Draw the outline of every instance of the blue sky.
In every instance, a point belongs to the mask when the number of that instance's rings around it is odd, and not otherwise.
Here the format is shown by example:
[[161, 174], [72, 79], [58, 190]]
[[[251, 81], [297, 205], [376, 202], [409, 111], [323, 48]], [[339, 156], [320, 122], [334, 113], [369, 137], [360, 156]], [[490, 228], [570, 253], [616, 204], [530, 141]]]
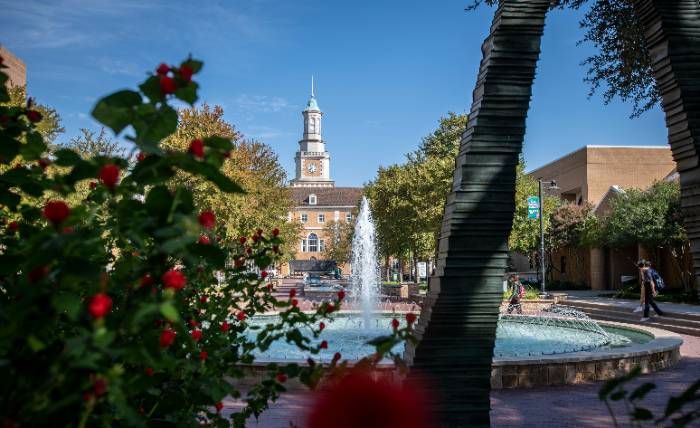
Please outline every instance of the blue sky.
[[[226, 118], [247, 136], [271, 145], [287, 170], [293, 174], [293, 159], [301, 133], [301, 110], [308, 98], [311, 74], [316, 78], [318, 103], [324, 112], [324, 137], [332, 157], [331, 173], [338, 185], [360, 185], [374, 178], [378, 166], [399, 162], [437, 125], [438, 118], [448, 111], [467, 112], [481, 55], [480, 45], [487, 34], [493, 11], [485, 6], [472, 13], [463, 10], [471, 0], [357, 0], [353, 2], [306, 0], [151, 1], [147, 0], [0, 0], [0, 42], [24, 60], [28, 69], [29, 94], [56, 108], [62, 116], [67, 133], [58, 141], [77, 135], [80, 127], [98, 128], [88, 115], [97, 98], [119, 88], [133, 87], [161, 61], [175, 63], [190, 53], [206, 62], [198, 80], [202, 83], [201, 100], [224, 106]], [[587, 99], [588, 86], [582, 81], [586, 70], [578, 64], [591, 52], [591, 46], [575, 46], [582, 34], [577, 24], [583, 12], [553, 11], [548, 18], [529, 117], [524, 151], [529, 170], [585, 145], [666, 145], [666, 133], [662, 113], [658, 108], [634, 120], [628, 118], [632, 106], [617, 102], [605, 107], [600, 96]]]

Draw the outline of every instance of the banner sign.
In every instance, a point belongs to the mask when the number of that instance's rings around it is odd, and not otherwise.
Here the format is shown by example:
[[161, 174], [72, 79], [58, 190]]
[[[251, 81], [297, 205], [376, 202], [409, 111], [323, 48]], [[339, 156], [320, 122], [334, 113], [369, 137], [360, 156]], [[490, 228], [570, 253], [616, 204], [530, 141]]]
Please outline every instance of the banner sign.
[[540, 204], [539, 197], [537, 196], [531, 196], [527, 198], [528, 210], [528, 219], [539, 219], [539, 210]]

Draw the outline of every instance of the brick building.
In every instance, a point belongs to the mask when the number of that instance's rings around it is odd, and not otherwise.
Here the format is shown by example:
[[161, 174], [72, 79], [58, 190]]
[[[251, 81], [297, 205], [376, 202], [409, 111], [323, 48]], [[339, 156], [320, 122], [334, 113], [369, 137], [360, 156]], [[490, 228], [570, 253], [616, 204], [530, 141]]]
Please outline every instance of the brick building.
[[[322, 139], [321, 126], [322, 113], [315, 98], [312, 80], [312, 92], [306, 108], [301, 112], [304, 120], [303, 133], [295, 159], [295, 178], [289, 181], [295, 206], [288, 214], [288, 221], [299, 221], [302, 226], [295, 258], [281, 267], [281, 275], [328, 272], [336, 267], [336, 260], [326, 260], [324, 256], [325, 246], [329, 239], [326, 229], [327, 224], [332, 221], [341, 222], [352, 221], [363, 193], [363, 188], [347, 187], [336, 187], [330, 173], [330, 154], [326, 149], [326, 141]], [[350, 265], [338, 264], [344, 273], [349, 273]]]
[[[589, 203], [593, 205], [597, 216], [603, 217], [606, 213], [610, 198], [617, 193], [634, 188], [642, 189], [647, 188], [657, 181], [673, 178], [676, 166], [669, 146], [587, 146], [536, 169], [529, 173], [531, 177], [545, 181], [556, 180], [559, 189], [546, 192], [568, 202], [578, 204]], [[637, 271], [634, 262], [641, 257], [649, 257], [639, 246], [619, 249], [603, 248], [581, 249], [566, 249], [553, 255], [551, 262], [551, 279], [589, 285], [593, 289], [615, 289], [620, 287], [624, 277], [636, 277]], [[678, 282], [673, 279], [675, 274], [670, 261], [663, 254], [658, 260], [660, 272], [672, 284]]]
[[3, 64], [8, 68], [2, 70], [9, 75], [9, 79], [7, 82], [7, 86], [17, 86], [22, 87], [26, 86], [27, 81], [26, 78], [26, 66], [24, 62], [3, 46], [0, 46], [0, 56], [3, 60]]

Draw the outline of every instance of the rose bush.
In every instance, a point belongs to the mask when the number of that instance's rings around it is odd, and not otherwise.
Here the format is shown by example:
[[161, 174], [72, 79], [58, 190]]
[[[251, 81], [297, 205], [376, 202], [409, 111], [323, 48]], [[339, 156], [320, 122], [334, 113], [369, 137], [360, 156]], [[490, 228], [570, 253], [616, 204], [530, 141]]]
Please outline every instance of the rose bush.
[[[313, 355], [334, 344], [318, 340], [326, 317], [340, 307], [343, 295], [312, 313], [302, 313], [293, 293], [283, 300], [274, 298], [264, 270], [279, 258], [280, 232], [258, 230], [231, 241], [219, 238], [215, 212], [197, 210], [190, 190], [169, 180], [180, 170], [208, 180], [224, 192], [242, 192], [241, 188], [218, 170], [229, 160], [231, 140], [214, 136], [192, 141], [188, 151], [165, 151], [159, 143], [176, 130], [179, 115], [171, 105], [176, 99], [191, 105], [197, 100], [198, 84], [191, 78], [201, 70], [202, 62], [189, 58], [177, 66], [162, 64], [136, 90], [120, 90], [98, 101], [92, 113], [95, 119], [133, 143], [134, 164], [122, 158], [98, 156], [87, 159], [68, 149], [57, 150], [47, 159], [47, 146], [36, 129], [37, 116], [30, 103], [25, 107], [0, 107], [0, 380], [0, 419], [4, 426], [230, 426], [243, 426], [248, 416], [257, 415], [284, 390], [284, 382], [294, 377], [313, 387], [327, 369], [345, 366], [336, 359], [326, 366], [311, 360], [306, 366], [269, 364], [266, 378], [245, 392], [246, 406], [227, 421], [220, 413], [224, 396], [242, 397], [236, 381], [246, 375], [241, 367], [254, 361], [254, 350], [266, 350], [275, 340], [285, 340]], [[400, 341], [410, 337], [409, 327], [374, 341], [378, 354], [362, 363], [370, 366]], [[279, 319], [249, 334], [248, 317], [273, 310], [280, 311]], [[6, 75], [0, 62], [0, 102], [7, 100]]]

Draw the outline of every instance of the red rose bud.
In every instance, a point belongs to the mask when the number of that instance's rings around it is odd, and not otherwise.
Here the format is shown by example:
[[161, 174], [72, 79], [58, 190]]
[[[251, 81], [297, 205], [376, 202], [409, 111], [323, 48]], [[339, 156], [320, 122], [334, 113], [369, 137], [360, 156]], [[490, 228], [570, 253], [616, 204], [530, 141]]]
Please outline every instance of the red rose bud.
[[113, 164], [106, 164], [100, 169], [99, 174], [99, 179], [105, 186], [111, 190], [116, 186], [119, 180], [120, 170], [118, 166]]
[[96, 379], [93, 385], [93, 392], [96, 397], [98, 397], [102, 396], [106, 393], [108, 385], [106, 380], [101, 378], [100, 379]]
[[97, 186], [97, 182], [93, 182], [95, 181], [89, 183], [89, 188], [91, 189], [95, 189]]
[[149, 367], [148, 366], [145, 370], [145, 374], [150, 377], [152, 377], [154, 375], [154, 371], [153, 368]]
[[199, 214], [198, 219], [199, 224], [203, 226], [204, 228], [209, 229], [213, 229], [215, 225], [216, 221], [216, 217], [214, 213], [210, 211], [203, 211], [203, 212]]
[[258, 236], [262, 236], [263, 232], [263, 230], [259, 228], [255, 230], [257, 231], [256, 232]]
[[325, 339], [324, 341], [322, 341], [319, 347], [321, 348], [319, 349], [327, 349], [328, 347], [328, 343]]
[[104, 317], [112, 308], [112, 299], [106, 294], [102, 293], [98, 293], [92, 297], [89, 303], [88, 308], [89, 312], [93, 318], [100, 319]]
[[243, 321], [245, 320], [246, 316], [245, 312], [241, 311], [242, 312], [238, 312], [236, 316], [237, 320], [242, 322]]
[[273, 252], [275, 253], [279, 253], [279, 246], [277, 245], [273, 245]]
[[223, 157], [226, 159], [230, 159], [231, 157], [231, 153], [232, 152], [228, 151], [224, 153]]
[[206, 296], [202, 296], [201, 298], [200, 296], [200, 300], [199, 298], [200, 303], [206, 303], [208, 301], [208, 297]]
[[319, 330], [322, 331], [324, 330], [326, 325], [325, 324], [324, 322], [320, 322], [319, 325]]
[[251, 255], [252, 253], [252, 248], [248, 247], [247, 249], [246, 247], [246, 253], [247, 255]]
[[394, 330], [398, 329], [400, 325], [400, 323], [396, 318], [392, 319], [391, 324]]
[[74, 227], [73, 227], [68, 226], [63, 228], [63, 233], [66, 234], [70, 234], [74, 232]]
[[161, 63], [156, 70], [156, 73], [159, 75], [164, 76], [170, 71], [170, 67], [166, 64], [165, 63]]
[[13, 221], [9, 223], [7, 227], [9, 231], [15, 232], [19, 229], [19, 225], [18, 222], [14, 221]]
[[189, 152], [196, 157], [201, 158], [205, 157], [204, 156], [204, 142], [200, 139], [195, 139], [191, 141], [189, 148]]
[[189, 83], [191, 80], [192, 76], [194, 72], [193, 72], [192, 68], [186, 65], [182, 65], [179, 70], [180, 76], [184, 81]]
[[335, 307], [332, 303], [328, 303], [326, 308], [326, 312], [328, 313], [332, 313], [335, 309]]
[[273, 288], [273, 284], [272, 283], [268, 283], [267, 286], [267, 288], [270, 292]]
[[211, 243], [211, 241], [209, 237], [205, 235], [203, 235], [199, 237], [198, 243], [202, 245], [210, 245]]
[[272, 234], [275, 238], [276, 237], [279, 235], [280, 231], [278, 228], [274, 228], [272, 232]]
[[70, 214], [70, 209], [66, 203], [62, 201], [58, 200], [53, 200], [46, 203], [43, 210], [43, 216], [51, 222], [56, 227], [60, 225]]
[[239, 268], [243, 267], [245, 263], [245, 259], [243, 258], [239, 258], [234, 261], [234, 266], [235, 268]]
[[282, 373], [278, 373], [276, 376], [276, 378], [277, 382], [281, 383], [285, 383], [286, 382], [288, 378], [286, 374]]
[[44, 170], [51, 164], [50, 160], [43, 158], [42, 158], [37, 161], [39, 166]]
[[217, 402], [215, 405], [215, 407], [218, 414], [223, 408], [223, 403], [221, 402]]
[[230, 325], [225, 321], [221, 324], [220, 328], [221, 332], [225, 333], [230, 329]]
[[260, 239], [258, 235], [253, 235], [251, 238], [254, 243], [257, 243], [259, 240]]
[[338, 352], [337, 351], [334, 355], [332, 362], [335, 363], [341, 359], [342, 357], [342, 355]]
[[200, 330], [194, 330], [191, 332], [191, 336], [194, 341], [199, 341], [202, 337], [202, 331]]
[[160, 79], [160, 88], [162, 95], [166, 95], [174, 93], [176, 91], [177, 87], [175, 80], [173, 78], [166, 76], [162, 76]]
[[180, 289], [184, 288], [186, 282], [186, 278], [183, 273], [177, 270], [171, 269], [163, 274], [161, 278], [165, 288], [169, 288]]
[[144, 152], [139, 152], [137, 155], [137, 161], [141, 162], [142, 161], [146, 158], [146, 156]]
[[242, 236], [240, 237], [239, 238], [239, 242], [242, 246], [243, 245], [246, 243], [247, 239], [246, 237]]
[[153, 285], [155, 281], [153, 277], [149, 274], [146, 274], [142, 276], [140, 280], [140, 285], [141, 287]]
[[176, 337], [176, 332], [172, 330], [168, 329], [164, 330], [163, 330], [160, 336], [159, 342], [161, 347], [166, 348], [172, 345]]
[[337, 295], [339, 300], [343, 300], [345, 297], [345, 292], [342, 290], [337, 293]]
[[413, 324], [416, 320], [416, 315], [412, 313], [407, 313], [406, 316], [406, 320], [409, 325]]
[[262, 271], [260, 274], [261, 279], [265, 280], [264, 279], [268, 276], [268, 274], [266, 271]]
[[289, 290], [289, 297], [292, 298], [296, 296], [296, 288], [293, 288]]
[[195, 327], [199, 324], [198, 323], [195, 319], [190, 318], [188, 321], [189, 326], [194, 327]]
[[42, 119], [42, 115], [37, 111], [33, 110], [29, 110], [25, 113], [27, 118], [30, 122], [35, 123], [40, 122]]
[[29, 281], [33, 283], [37, 282], [41, 280], [47, 276], [49, 272], [49, 268], [46, 266], [42, 266], [35, 268], [32, 270], [27, 274], [28, 278]]
[[205, 351], [201, 351], [199, 355], [199, 359], [202, 361], [205, 361], [208, 357], [208, 353]]
[[292, 299], [291, 302], [292, 307], [297, 307], [298, 305], [298, 300], [296, 299]]

